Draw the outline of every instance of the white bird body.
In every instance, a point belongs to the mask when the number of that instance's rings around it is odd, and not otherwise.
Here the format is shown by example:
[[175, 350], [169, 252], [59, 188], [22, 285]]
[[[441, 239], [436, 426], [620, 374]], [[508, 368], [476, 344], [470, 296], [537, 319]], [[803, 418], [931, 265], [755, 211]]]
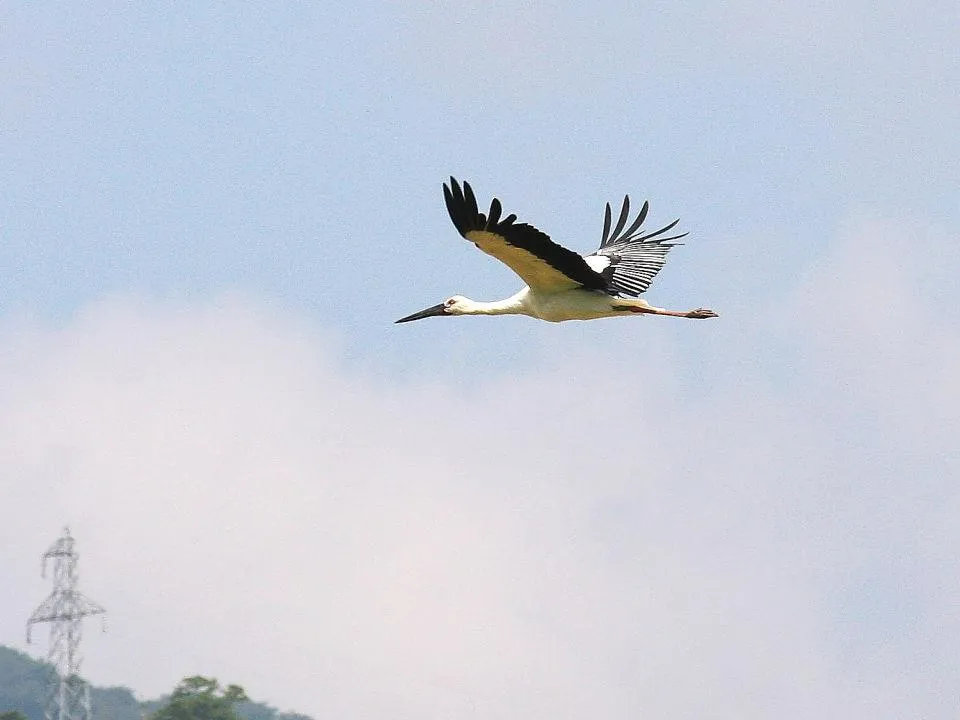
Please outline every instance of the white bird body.
[[520, 314], [551, 322], [594, 319], [635, 314], [652, 314], [701, 319], [718, 316], [711, 310], [672, 311], [652, 306], [640, 297], [664, 263], [667, 252], [675, 245], [670, 242], [684, 236], [658, 237], [673, 228], [678, 221], [652, 233], [642, 234], [639, 229], [647, 214], [648, 204], [644, 204], [638, 216], [628, 229], [624, 229], [629, 215], [629, 198], [625, 197], [619, 220], [611, 233], [611, 209], [607, 203], [601, 245], [596, 253], [585, 257], [556, 244], [546, 235], [530, 225], [516, 223], [514, 214], [502, 219], [500, 201], [494, 198], [488, 215], [480, 214], [471, 186], [465, 182], [462, 189], [452, 177], [450, 187], [444, 186], [444, 194], [449, 214], [460, 234], [486, 253], [505, 263], [527, 283], [518, 293], [499, 301], [481, 303], [458, 294], [437, 305], [400, 319], [399, 323], [435, 316]]
[[598, 292], [577, 288], [553, 293], [532, 291], [528, 288], [525, 300], [531, 316], [550, 322], [560, 322], [568, 320], [591, 320], [615, 315], [611, 302], [614, 298]]
[[615, 298], [599, 292], [584, 290], [580, 288], [551, 292], [538, 291], [526, 286], [515, 294], [503, 300], [490, 302], [477, 301], [461, 296], [454, 296], [447, 301], [446, 315], [523, 315], [550, 322], [561, 322], [569, 320], [589, 320], [622, 315], [626, 312], [653, 312], [651, 306], [642, 299]]

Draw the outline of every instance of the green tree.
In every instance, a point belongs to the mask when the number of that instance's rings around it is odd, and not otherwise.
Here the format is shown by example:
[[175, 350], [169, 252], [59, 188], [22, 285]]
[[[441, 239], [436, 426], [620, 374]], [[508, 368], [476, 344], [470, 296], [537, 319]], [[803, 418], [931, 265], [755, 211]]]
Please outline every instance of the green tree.
[[184, 679], [175, 689], [168, 703], [151, 716], [151, 720], [240, 720], [240, 716], [235, 712], [234, 705], [248, 701], [248, 697], [242, 687], [232, 684], [223, 689], [215, 679], [198, 676], [193, 676]]
[[0, 712], [0, 720], [28, 720], [24, 714], [16, 710], [11, 711]]

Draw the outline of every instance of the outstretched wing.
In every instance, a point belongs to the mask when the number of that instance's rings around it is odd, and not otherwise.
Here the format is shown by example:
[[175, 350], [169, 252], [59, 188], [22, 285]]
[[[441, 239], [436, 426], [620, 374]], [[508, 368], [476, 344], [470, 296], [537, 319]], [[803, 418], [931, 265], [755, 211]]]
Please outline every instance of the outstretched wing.
[[595, 290], [607, 290], [608, 281], [592, 268], [582, 256], [553, 242], [547, 235], [531, 225], [516, 222], [516, 216], [512, 214], [502, 219], [501, 202], [494, 197], [488, 215], [479, 212], [476, 199], [469, 182], [464, 182], [462, 189], [456, 180], [450, 177], [450, 186], [444, 185], [444, 196], [450, 217], [460, 234], [482, 250], [510, 267], [529, 287], [542, 291], [559, 291], [580, 287]]
[[604, 226], [600, 247], [594, 254], [584, 258], [590, 267], [603, 277], [610, 292], [633, 296], [644, 293], [665, 263], [667, 252], [676, 245], [672, 241], [684, 237], [687, 233], [661, 238], [678, 224], [679, 219], [654, 232], [644, 234], [641, 227], [648, 213], [649, 203], [645, 202], [633, 223], [625, 229], [630, 207], [629, 196], [625, 196], [619, 218], [611, 234], [611, 223], [612, 217], [610, 204], [606, 203]]

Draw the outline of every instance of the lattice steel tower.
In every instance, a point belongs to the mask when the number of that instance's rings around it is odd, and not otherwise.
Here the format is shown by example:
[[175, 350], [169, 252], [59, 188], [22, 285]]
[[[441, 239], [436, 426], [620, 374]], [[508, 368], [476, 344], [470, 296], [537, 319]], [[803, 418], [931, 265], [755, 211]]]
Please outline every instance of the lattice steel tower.
[[92, 720], [89, 688], [79, 675], [81, 660], [79, 649], [82, 633], [82, 619], [87, 616], [105, 613], [105, 609], [82, 595], [77, 589], [77, 554], [68, 527], [61, 536], [42, 556], [42, 577], [46, 574], [47, 561], [52, 559], [54, 567], [54, 587], [52, 592], [31, 615], [27, 623], [27, 643], [31, 641], [31, 627], [37, 623], [51, 622], [48, 661], [52, 667], [49, 692], [45, 705], [45, 720]]

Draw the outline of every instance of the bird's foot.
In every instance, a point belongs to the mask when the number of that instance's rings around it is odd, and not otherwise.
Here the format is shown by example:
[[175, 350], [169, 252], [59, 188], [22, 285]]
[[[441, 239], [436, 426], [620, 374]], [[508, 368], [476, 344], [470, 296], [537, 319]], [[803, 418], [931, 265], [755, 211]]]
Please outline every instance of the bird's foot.
[[686, 318], [698, 319], [702, 319], [719, 317], [718, 314], [711, 310], [702, 308], [696, 309], [686, 313]]

